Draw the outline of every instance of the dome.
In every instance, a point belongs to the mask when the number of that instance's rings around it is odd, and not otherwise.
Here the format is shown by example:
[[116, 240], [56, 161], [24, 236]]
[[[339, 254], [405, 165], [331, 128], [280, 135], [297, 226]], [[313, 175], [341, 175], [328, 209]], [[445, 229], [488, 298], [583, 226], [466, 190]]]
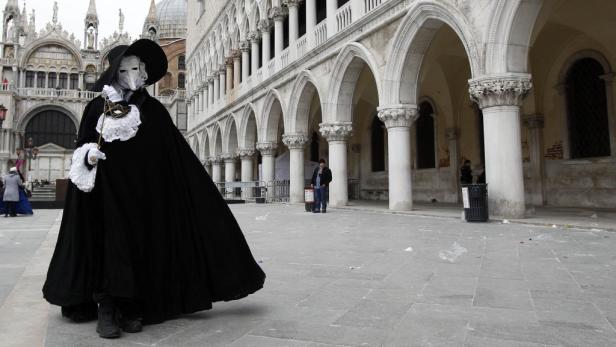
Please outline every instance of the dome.
[[187, 15], [187, 0], [164, 0], [156, 4], [159, 26], [159, 38], [163, 39], [176, 38], [185, 38], [187, 29], [186, 19]]

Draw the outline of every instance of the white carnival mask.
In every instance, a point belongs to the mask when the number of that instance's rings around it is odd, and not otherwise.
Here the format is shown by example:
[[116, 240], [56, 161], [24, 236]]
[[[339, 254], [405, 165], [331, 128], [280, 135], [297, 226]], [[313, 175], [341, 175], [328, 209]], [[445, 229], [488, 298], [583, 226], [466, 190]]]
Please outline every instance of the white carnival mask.
[[126, 90], [136, 91], [145, 85], [145, 82], [148, 78], [145, 65], [137, 56], [127, 56], [122, 58], [116, 77], [117, 82], [120, 87]]

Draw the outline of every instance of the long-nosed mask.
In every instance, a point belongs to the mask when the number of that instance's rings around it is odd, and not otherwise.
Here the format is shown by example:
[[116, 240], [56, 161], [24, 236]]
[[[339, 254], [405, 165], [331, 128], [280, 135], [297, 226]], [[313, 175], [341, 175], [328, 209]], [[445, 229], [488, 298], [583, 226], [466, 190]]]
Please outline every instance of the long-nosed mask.
[[117, 83], [122, 89], [127, 90], [135, 91], [143, 87], [148, 77], [147, 74], [145, 65], [137, 56], [127, 56], [122, 59], [116, 77]]

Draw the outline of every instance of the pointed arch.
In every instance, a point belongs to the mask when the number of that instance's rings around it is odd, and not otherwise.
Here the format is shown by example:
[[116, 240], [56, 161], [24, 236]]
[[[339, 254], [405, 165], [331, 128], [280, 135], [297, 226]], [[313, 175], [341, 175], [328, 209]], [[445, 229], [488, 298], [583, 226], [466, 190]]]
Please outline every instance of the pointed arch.
[[411, 6], [398, 29], [394, 37], [393, 43], [389, 52], [384, 77], [385, 91], [383, 100], [387, 105], [408, 104], [417, 104], [419, 82], [418, 81], [423, 59], [437, 31], [445, 24], [452, 28], [462, 43], [469, 59], [472, 77], [479, 76], [482, 72], [481, 56], [472, 33], [471, 26], [467, 22], [463, 14], [453, 7], [430, 1], [420, 1]]
[[222, 124], [223, 143], [222, 147], [223, 153], [235, 154], [239, 147], [238, 135], [236, 118], [234, 114], [230, 114], [226, 119], [221, 122]]
[[324, 94], [322, 93], [318, 83], [310, 71], [304, 69], [296, 78], [292, 89], [287, 116], [287, 121], [289, 133], [307, 133], [309, 125], [309, 113], [312, 99], [315, 93], [316, 93], [319, 98], [322, 110], [326, 107], [323, 98]]
[[249, 103], [244, 106], [241, 112], [241, 116], [239, 122], [239, 144], [240, 148], [249, 149], [253, 149], [256, 147], [257, 137], [258, 121], [253, 103]]
[[206, 159], [211, 155], [210, 150], [209, 138], [208, 134], [207, 129], [205, 129], [201, 131], [201, 136], [200, 134], [201, 139], [202, 149], [200, 157], [201, 158], [205, 160]]
[[330, 87], [327, 99], [328, 101], [326, 111], [323, 118], [324, 122], [352, 122], [352, 106], [353, 94], [347, 91], [354, 90], [361, 72], [365, 65], [370, 69], [376, 82], [379, 105], [382, 95], [381, 76], [376, 60], [370, 51], [360, 43], [354, 42], [346, 45], [337, 56], [331, 75]]
[[259, 124], [263, 125], [259, 129], [259, 142], [273, 142], [277, 141], [279, 125], [281, 121], [283, 126], [286, 129], [284, 122], [285, 121], [284, 114], [285, 106], [279, 92], [275, 89], [270, 89], [265, 97], [263, 107], [261, 114], [262, 119]]

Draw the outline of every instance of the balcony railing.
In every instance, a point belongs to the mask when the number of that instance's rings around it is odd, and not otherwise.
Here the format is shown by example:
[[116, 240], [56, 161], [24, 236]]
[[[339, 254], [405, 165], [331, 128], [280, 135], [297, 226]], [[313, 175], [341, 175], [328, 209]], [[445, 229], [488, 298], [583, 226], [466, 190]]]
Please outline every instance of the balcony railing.
[[286, 67], [289, 63], [289, 48], [287, 47], [286, 49], [282, 51], [281, 56], [281, 68], [282, 68]]
[[365, 12], [367, 13], [373, 10], [379, 6], [385, 1], [383, 0], [364, 0], [365, 8]]
[[314, 32], [315, 38], [315, 42], [316, 46], [318, 46], [324, 43], [327, 39], [327, 23], [326, 21], [322, 21], [319, 25], [316, 26]]
[[349, 25], [352, 23], [352, 17], [351, 2], [349, 2], [340, 8], [339, 8], [336, 14], [337, 30], [338, 32], [344, 29]]
[[23, 97], [31, 97], [52, 98], [75, 99], [86, 100], [93, 99], [101, 93], [88, 91], [70, 90], [64, 89], [42, 88], [18, 88], [18, 96]]
[[275, 59], [273, 59], [269, 61], [267, 65], [268, 73], [269, 76], [273, 75], [275, 72]]
[[6, 66], [9, 65], [14, 65], [16, 61], [14, 58], [0, 58], [0, 65]]
[[307, 46], [307, 36], [305, 35], [303, 36], [297, 40], [296, 45], [296, 49], [298, 59], [299, 58], [305, 55]]

